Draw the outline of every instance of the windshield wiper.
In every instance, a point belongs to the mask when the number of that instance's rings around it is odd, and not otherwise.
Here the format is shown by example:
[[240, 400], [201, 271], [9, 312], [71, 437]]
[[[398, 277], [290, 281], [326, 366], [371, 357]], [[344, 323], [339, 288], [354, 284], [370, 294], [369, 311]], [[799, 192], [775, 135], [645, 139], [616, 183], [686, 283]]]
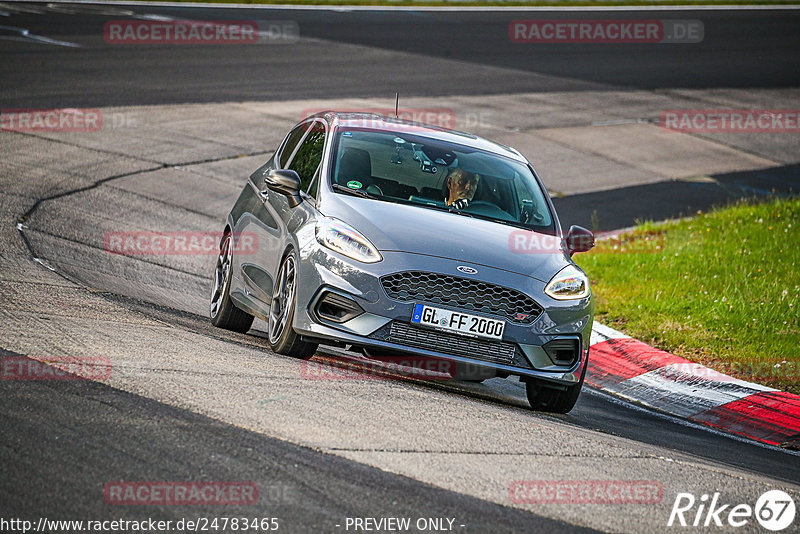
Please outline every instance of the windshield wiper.
[[360, 197], [393, 203], [422, 207], [455, 214], [471, 218], [475, 218], [519, 228], [530, 230], [532, 229], [523, 223], [508, 221], [491, 217], [471, 213], [448, 206], [440, 206], [407, 200], [399, 198], [373, 195], [362, 189], [352, 189], [336, 183], [330, 184], [334, 190]]
[[464, 212], [452, 207], [446, 205], [442, 206], [418, 201], [414, 201], [399, 199], [397, 199], [396, 203], [400, 203], [408, 205], [422, 207], [435, 210], [451, 213], [457, 214], [469, 217], [474, 217], [474, 215]]
[[352, 189], [337, 183], [333, 183], [332, 188], [336, 190], [365, 198], [375, 199], [380, 198], [371, 194], [364, 190], [358, 189]]

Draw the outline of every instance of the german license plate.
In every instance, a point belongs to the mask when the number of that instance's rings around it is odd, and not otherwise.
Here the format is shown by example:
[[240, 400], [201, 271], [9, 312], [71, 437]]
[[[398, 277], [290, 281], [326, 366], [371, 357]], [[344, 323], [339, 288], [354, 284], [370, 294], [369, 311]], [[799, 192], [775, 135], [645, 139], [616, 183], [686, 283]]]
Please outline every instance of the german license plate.
[[478, 316], [461, 312], [443, 309], [420, 304], [416, 304], [412, 315], [411, 322], [425, 326], [433, 327], [462, 334], [498, 340], [502, 339], [505, 321]]

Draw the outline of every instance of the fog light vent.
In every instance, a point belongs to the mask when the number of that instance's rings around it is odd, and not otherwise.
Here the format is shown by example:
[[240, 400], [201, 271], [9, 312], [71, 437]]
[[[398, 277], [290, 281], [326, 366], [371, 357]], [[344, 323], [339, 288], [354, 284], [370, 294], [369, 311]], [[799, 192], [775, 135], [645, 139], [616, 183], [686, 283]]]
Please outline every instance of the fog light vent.
[[316, 309], [316, 313], [321, 318], [333, 322], [342, 323], [354, 318], [364, 313], [364, 311], [352, 298], [332, 292], [326, 292], [319, 300]]
[[571, 366], [579, 359], [580, 343], [578, 339], [574, 338], [554, 339], [542, 346], [552, 361], [557, 365]]

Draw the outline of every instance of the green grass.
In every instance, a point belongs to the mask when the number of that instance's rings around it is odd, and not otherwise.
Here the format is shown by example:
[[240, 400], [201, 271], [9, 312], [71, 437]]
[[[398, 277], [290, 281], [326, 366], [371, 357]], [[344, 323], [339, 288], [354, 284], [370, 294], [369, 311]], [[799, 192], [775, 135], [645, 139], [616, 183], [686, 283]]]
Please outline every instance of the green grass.
[[782, 199], [762, 204], [742, 203], [684, 220], [659, 224], [647, 223], [636, 228], [627, 238], [634, 240], [614, 250], [614, 242], [599, 243], [596, 251], [575, 256], [576, 260], [589, 276], [595, 293], [597, 320], [662, 349], [728, 374], [800, 394], [800, 199]]

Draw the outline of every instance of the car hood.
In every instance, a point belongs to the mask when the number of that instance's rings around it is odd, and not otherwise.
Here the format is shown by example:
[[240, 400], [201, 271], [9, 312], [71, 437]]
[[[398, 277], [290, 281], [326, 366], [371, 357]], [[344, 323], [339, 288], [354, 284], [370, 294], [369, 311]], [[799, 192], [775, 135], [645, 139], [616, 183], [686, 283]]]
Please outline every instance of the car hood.
[[[487, 266], [531, 277], [546, 283], [561, 269], [571, 263], [564, 252], [552, 252], [557, 238], [502, 224], [421, 207], [368, 199], [337, 193], [326, 195], [324, 204], [319, 207], [323, 215], [337, 218], [351, 225], [365, 236], [381, 251], [395, 251], [427, 255], [463, 262], [467, 264]], [[535, 245], [541, 241], [548, 243], [546, 247], [539, 248]]]

